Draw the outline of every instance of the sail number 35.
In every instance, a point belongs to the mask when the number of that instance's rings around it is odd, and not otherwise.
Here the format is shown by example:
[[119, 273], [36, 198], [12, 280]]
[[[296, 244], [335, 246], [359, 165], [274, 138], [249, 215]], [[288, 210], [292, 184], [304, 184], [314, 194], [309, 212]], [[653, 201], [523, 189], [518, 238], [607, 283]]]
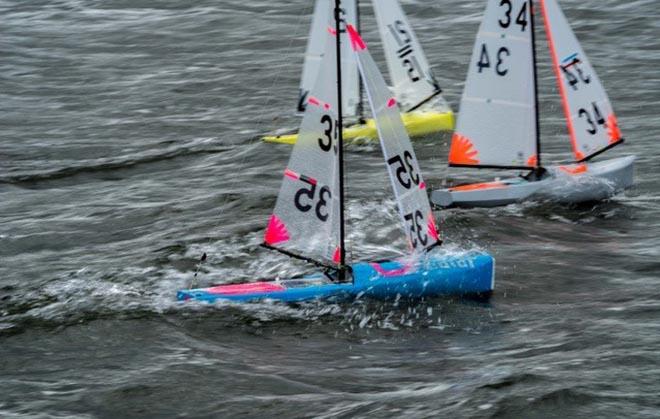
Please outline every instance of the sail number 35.
[[[314, 208], [314, 214], [319, 220], [323, 222], [327, 221], [329, 215], [326, 208], [332, 197], [331, 190], [326, 186], [322, 186], [319, 190], [318, 197], [316, 194], [317, 188], [317, 184], [306, 177], [301, 176], [300, 180], [306, 183], [310, 186], [301, 188], [294, 194], [294, 204], [297, 209], [302, 212], [307, 212]], [[303, 202], [304, 199], [307, 202]]]
[[397, 166], [395, 173], [398, 181], [404, 188], [409, 189], [414, 185], [412, 184], [419, 185], [421, 179], [415, 171], [413, 163], [413, 158], [410, 151], [406, 150], [403, 154], [403, 158], [399, 155], [395, 155], [387, 160], [387, 163], [392, 166]]
[[410, 243], [415, 250], [419, 244], [426, 246], [428, 242], [428, 237], [423, 228], [423, 216], [420, 210], [415, 211], [404, 215], [404, 219], [409, 223], [409, 229]]

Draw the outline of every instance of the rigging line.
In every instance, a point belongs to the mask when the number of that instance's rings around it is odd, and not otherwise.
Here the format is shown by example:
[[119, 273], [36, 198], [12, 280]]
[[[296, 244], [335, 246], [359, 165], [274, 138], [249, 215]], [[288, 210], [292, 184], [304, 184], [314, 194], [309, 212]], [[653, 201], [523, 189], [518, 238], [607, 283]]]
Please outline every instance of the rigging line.
[[536, 135], [536, 169], [537, 175], [541, 174], [543, 170], [541, 163], [541, 152], [540, 129], [539, 104], [538, 97], [538, 80], [536, 39], [535, 30], [535, 11], [533, 8], [533, 0], [529, 0], [529, 10], [531, 25], [530, 24], [533, 66], [534, 88], [535, 123]]
[[433, 99], [437, 96], [442, 93], [442, 89], [438, 89], [429, 96], [410, 108], [406, 111], [404, 112], [411, 112], [419, 108]]
[[267, 249], [275, 251], [295, 259], [303, 260], [304, 261], [323, 268], [334, 270], [339, 269], [335, 266], [330, 265], [309, 257], [305, 256], [283, 249], [270, 245], [266, 243], [261, 243], [260, 246]]
[[[275, 75], [269, 88], [265, 90], [266, 94], [272, 92], [282, 74], [286, 73], [281, 70], [290, 65], [289, 59], [293, 54], [292, 45], [298, 35], [304, 16], [308, 16], [312, 2], [305, 7], [301, 8], [293, 34], [289, 39], [282, 62], [280, 66], [275, 67]], [[238, 166], [240, 167], [244, 165], [248, 157], [253, 154], [249, 152], [257, 147], [261, 141], [260, 134], [248, 139], [245, 149], [240, 150], [238, 154], [243, 153], [243, 158], [239, 161]], [[227, 184], [226, 189], [230, 190], [242, 181], [240, 176], [234, 176], [231, 182]], [[265, 113], [260, 113], [255, 123], [256, 128], [263, 125], [266, 117]], [[263, 106], [266, 107], [272, 102], [274, 94], [267, 94], [266, 100]], [[219, 220], [214, 224], [216, 229], [223, 223]], [[208, 247], [212, 240], [211, 235], [205, 243]], [[201, 257], [206, 261], [206, 251]], [[226, 198], [221, 201], [222, 205], [226, 202]], [[193, 281], [196, 279], [197, 273], [196, 271]]]
[[346, 276], [345, 228], [344, 207], [344, 176], [343, 145], [342, 96], [341, 61], [341, 26], [340, 22], [341, 12], [341, 0], [335, 0], [335, 7], [334, 11], [335, 23], [336, 45], [337, 88], [338, 114], [337, 127], [339, 127], [338, 131], [338, 155], [339, 177], [339, 194], [340, 250], [340, 259], [338, 275], [338, 280], [344, 283]]
[[[366, 123], [364, 112], [363, 97], [363, 90], [362, 75], [358, 70], [358, 106], [357, 110], [358, 118], [358, 122], [362, 124]], [[356, 0], [356, 23], [358, 32], [361, 33], [360, 5], [360, 1]]]

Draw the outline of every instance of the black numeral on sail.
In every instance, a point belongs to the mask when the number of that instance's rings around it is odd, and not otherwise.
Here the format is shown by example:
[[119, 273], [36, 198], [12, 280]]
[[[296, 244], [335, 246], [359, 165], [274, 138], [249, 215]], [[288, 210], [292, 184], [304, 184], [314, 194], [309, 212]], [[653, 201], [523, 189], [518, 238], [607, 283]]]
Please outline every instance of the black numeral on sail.
[[596, 103], [592, 101], [593, 112], [591, 115], [586, 109], [582, 108], [579, 109], [578, 114], [579, 118], [584, 118], [589, 126], [586, 131], [591, 135], [595, 135], [598, 131], [598, 125], [605, 127], [606, 122], [601, 113]]
[[409, 189], [411, 188], [412, 184], [418, 185], [420, 181], [419, 175], [415, 172], [413, 164], [413, 158], [410, 151], [406, 150], [403, 154], [403, 160], [401, 155], [396, 155], [387, 160], [388, 165], [397, 165], [396, 172], [396, 176], [399, 182], [404, 188]]
[[[499, 25], [503, 28], [508, 28], [511, 23], [513, 7], [510, 0], [500, 0], [500, 6], [505, 7], [503, 20], [501, 17], [498, 21]], [[526, 28], [528, 23], [527, 16], [527, 2], [525, 1], [522, 6], [516, 17], [515, 23], [521, 27], [521, 32], [524, 32]]]
[[406, 28], [404, 23], [400, 20], [396, 20], [393, 24], [388, 24], [388, 29], [400, 48], [396, 51], [398, 57], [401, 61], [402, 66], [407, 70], [408, 76], [412, 82], [416, 82], [420, 80], [420, 75], [422, 74], [419, 63], [415, 55], [412, 43], [412, 38]]
[[[505, 47], [500, 47], [497, 53], [497, 61], [495, 67], [495, 71], [498, 76], [504, 76], [508, 73], [508, 69], [503, 67], [503, 61], [505, 56], [508, 57], [510, 56], [510, 51]], [[482, 44], [482, 47], [479, 60], [477, 63], [478, 68], [479, 68], [478, 72], [481, 73], [484, 68], [490, 68], [491, 64], [486, 44]]]
[[428, 237], [424, 230], [423, 225], [423, 216], [420, 210], [415, 211], [404, 215], [404, 219], [409, 223], [409, 227], [410, 241], [413, 249], [416, 249], [419, 244], [426, 246], [428, 242]]
[[[318, 196], [318, 201], [315, 206], [314, 205], [315, 197], [315, 193], [317, 189], [317, 185], [308, 179], [307, 177], [301, 176], [300, 181], [307, 183], [310, 187], [304, 187], [299, 189], [294, 196], [294, 204], [297, 209], [302, 212], [308, 212], [314, 207], [316, 217], [323, 222], [327, 221], [329, 215], [326, 208], [332, 197], [330, 189], [326, 186], [320, 188]], [[308, 202], [302, 203], [303, 197], [306, 197]]]
[[325, 138], [319, 138], [318, 141], [319, 146], [322, 150], [326, 152], [330, 151], [333, 147], [333, 142], [335, 145], [335, 154], [337, 151], [336, 141], [338, 134], [338, 121], [334, 121], [328, 114], [324, 114], [319, 122], [326, 125], [326, 129], [324, 131]]
[[560, 65], [560, 68], [565, 76], [568, 83], [570, 87], [574, 90], [578, 90], [578, 84], [581, 82], [585, 84], [589, 84], [591, 80], [590, 76], [585, 74], [579, 66], [581, 62], [579, 58], [576, 55], [571, 62], [564, 65]]

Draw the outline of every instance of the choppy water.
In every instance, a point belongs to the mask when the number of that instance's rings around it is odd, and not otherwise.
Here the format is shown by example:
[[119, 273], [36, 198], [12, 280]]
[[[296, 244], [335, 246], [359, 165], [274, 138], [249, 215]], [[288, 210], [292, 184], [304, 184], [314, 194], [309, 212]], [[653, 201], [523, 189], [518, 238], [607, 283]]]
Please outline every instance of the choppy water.
[[[338, 417], [660, 417], [660, 167], [658, 151], [660, 88], [660, 17], [655, 0], [565, 0], [561, 3], [607, 89], [628, 142], [608, 155], [638, 154], [635, 188], [607, 202], [571, 207], [536, 202], [488, 210], [453, 210], [438, 212], [449, 248], [485, 248], [498, 258], [496, 291], [488, 304], [439, 298], [410, 305], [364, 301], [342, 304], [207, 306], [175, 303], [175, 290], [188, 285], [201, 252], [210, 254], [199, 283], [296, 271], [301, 265], [255, 248], [273, 204], [289, 148], [251, 141], [258, 133], [297, 126], [292, 114], [312, 4], [310, 0], [273, 1], [202, 0], [197, 2], [97, 0], [0, 1], [0, 417], [299, 416]], [[354, 258], [397, 252], [403, 248], [379, 149], [371, 145], [352, 145], [348, 151], [351, 236]], [[452, 105], [456, 107], [483, 1], [417, 0], [403, 2]], [[548, 161], [568, 160], [569, 149], [545, 49], [541, 48], [543, 129]], [[442, 133], [414, 143], [430, 186], [494, 174], [446, 171], [447, 135]], [[378, 50], [370, 5], [363, 5], [365, 38]]]

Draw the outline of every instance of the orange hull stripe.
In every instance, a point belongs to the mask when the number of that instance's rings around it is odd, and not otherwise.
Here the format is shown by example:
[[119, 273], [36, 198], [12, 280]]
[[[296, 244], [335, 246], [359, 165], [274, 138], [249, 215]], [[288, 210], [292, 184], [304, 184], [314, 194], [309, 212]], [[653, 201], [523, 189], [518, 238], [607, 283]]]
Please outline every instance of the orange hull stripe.
[[559, 166], [559, 168], [563, 171], [572, 175], [583, 173], [587, 171], [588, 169], [586, 164], [578, 164], [580, 165], [570, 166]]
[[505, 183], [501, 182], [487, 182], [485, 183], [480, 183], [470, 184], [449, 188], [449, 190], [453, 192], [456, 191], [471, 191], [475, 190], [496, 189], [500, 189], [508, 187]]

